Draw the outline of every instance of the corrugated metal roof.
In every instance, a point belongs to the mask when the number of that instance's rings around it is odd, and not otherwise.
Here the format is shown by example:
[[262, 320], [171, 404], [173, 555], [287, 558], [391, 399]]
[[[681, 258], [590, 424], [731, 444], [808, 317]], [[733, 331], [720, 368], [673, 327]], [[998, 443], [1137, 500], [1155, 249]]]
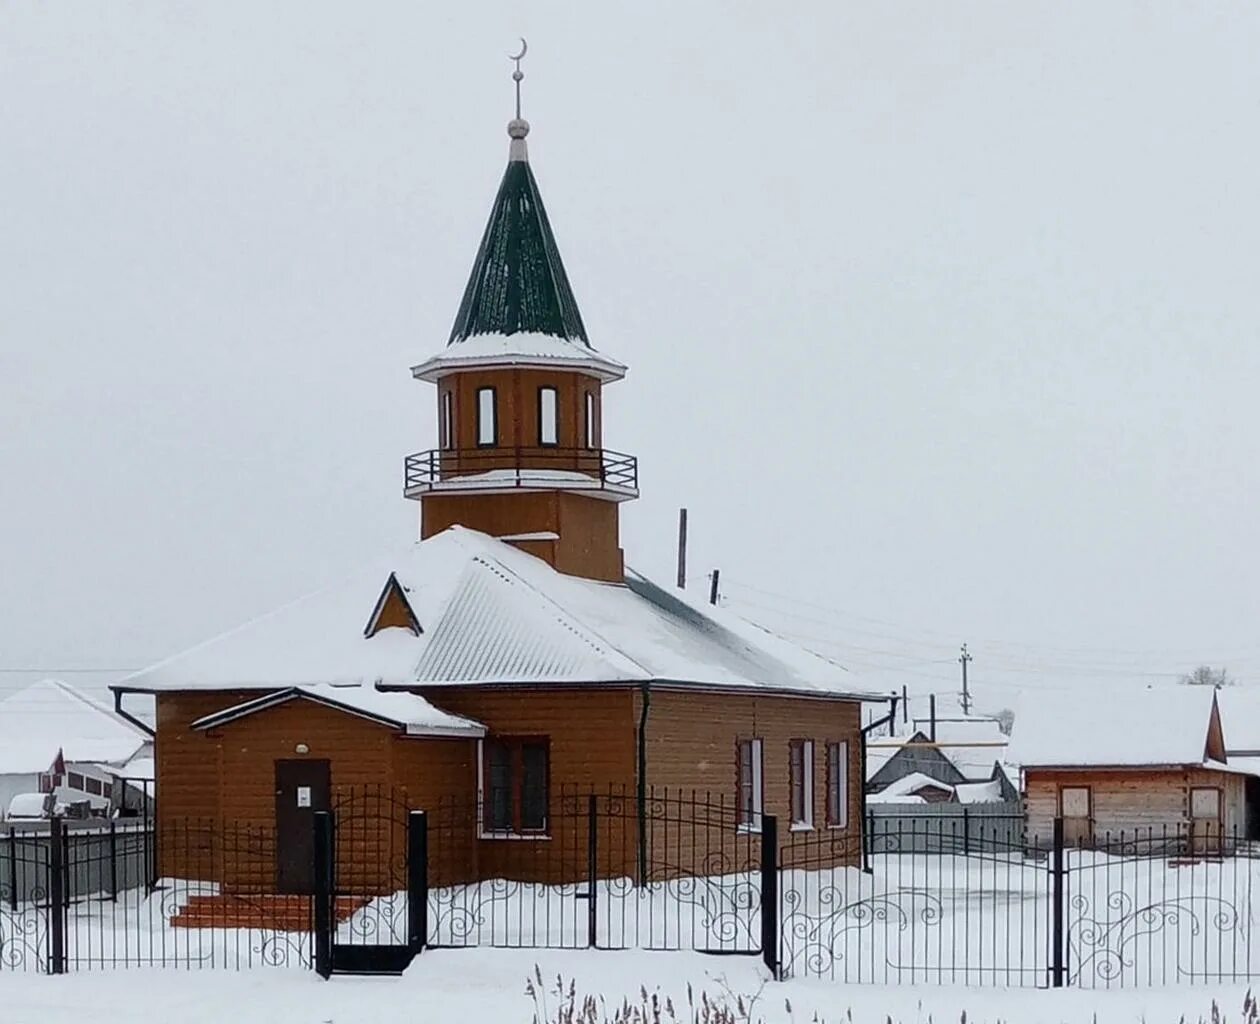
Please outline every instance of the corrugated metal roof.
[[497, 565], [477, 556], [470, 561], [415, 671], [416, 681], [460, 683], [494, 681], [534, 682], [583, 680], [596, 681], [617, 678], [647, 678], [647, 674], [576, 624], [551, 601]]
[[[564, 575], [541, 560], [484, 534], [454, 526], [338, 586], [327, 588], [134, 675], [117, 685], [144, 690], [221, 689], [271, 689], [318, 683], [405, 686], [418, 685], [642, 682], [787, 691], [885, 699], [858, 691], [844, 668], [801, 648], [724, 609], [698, 604], [682, 592], [666, 590], [631, 572], [623, 585]], [[364, 638], [362, 626], [391, 572], [395, 573], [423, 633], [389, 627]]]

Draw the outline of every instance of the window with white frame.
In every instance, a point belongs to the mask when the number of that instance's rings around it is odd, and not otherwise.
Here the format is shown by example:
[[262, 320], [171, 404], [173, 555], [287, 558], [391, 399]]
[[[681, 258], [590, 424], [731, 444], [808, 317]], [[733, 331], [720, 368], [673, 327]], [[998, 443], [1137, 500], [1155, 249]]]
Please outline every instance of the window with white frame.
[[596, 447], [596, 401], [594, 391], [585, 391], [585, 400], [584, 443], [586, 448], [591, 449]]
[[557, 389], [553, 387], [540, 387], [538, 402], [539, 426], [539, 446], [554, 446], [558, 444], [558, 400]]
[[477, 390], [477, 443], [479, 447], [493, 447], [497, 445], [498, 439], [496, 391], [494, 387], [482, 387]]
[[827, 744], [827, 777], [826, 781], [827, 793], [827, 825], [833, 828], [845, 828], [848, 824], [848, 752], [849, 746], [847, 742], [833, 742]]
[[440, 447], [444, 450], [452, 450], [455, 446], [454, 437], [453, 394], [448, 388], [442, 392], [441, 400], [439, 438]]
[[739, 827], [759, 832], [764, 806], [763, 781], [763, 756], [762, 741], [759, 737], [737, 741], [737, 771], [738, 785], [737, 802]]
[[814, 786], [813, 781], [813, 741], [806, 739], [793, 739], [789, 744], [790, 804], [791, 827], [795, 829], [810, 829], [813, 825]]

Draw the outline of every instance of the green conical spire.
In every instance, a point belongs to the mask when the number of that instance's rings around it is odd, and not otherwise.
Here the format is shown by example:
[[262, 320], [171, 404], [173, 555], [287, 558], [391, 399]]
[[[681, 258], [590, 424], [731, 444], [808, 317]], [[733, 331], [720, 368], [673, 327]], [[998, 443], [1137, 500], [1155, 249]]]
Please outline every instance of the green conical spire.
[[508, 125], [512, 141], [511, 155], [487, 224], [448, 343], [454, 344], [474, 335], [526, 332], [554, 336], [589, 345], [584, 325], [566, 274], [524, 147], [528, 123], [517, 117]]

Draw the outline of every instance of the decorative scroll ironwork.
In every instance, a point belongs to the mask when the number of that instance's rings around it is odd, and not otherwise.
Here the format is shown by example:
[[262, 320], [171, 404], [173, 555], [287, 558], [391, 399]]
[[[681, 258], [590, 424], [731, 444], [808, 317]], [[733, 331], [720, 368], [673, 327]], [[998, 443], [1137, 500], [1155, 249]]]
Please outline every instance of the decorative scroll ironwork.
[[[875, 894], [851, 901], [844, 888], [832, 884], [811, 890], [812, 902], [804, 890], [789, 888], [781, 894], [782, 911], [780, 951], [780, 968], [784, 978], [798, 973], [817, 976], [828, 974], [848, 953], [852, 933], [882, 930], [886, 965], [890, 971], [908, 970], [914, 966], [893, 958], [889, 951], [900, 945], [888, 942], [889, 935], [905, 932], [913, 927], [936, 928], [944, 917], [941, 900], [937, 895], [921, 889], [904, 889]], [[853, 951], [861, 949], [865, 959], [871, 955], [866, 943], [874, 940], [870, 934]]]
[[29, 971], [45, 972], [48, 968], [49, 949], [47, 893], [33, 890], [29, 901], [14, 903], [10, 893], [0, 888], [0, 970]]
[[[1127, 891], [1109, 891], [1097, 905], [1086, 894], [1074, 894], [1069, 901], [1070, 919], [1067, 934], [1071, 959], [1070, 984], [1077, 985], [1118, 982], [1139, 977], [1161, 978], [1171, 966], [1174, 981], [1190, 977], [1235, 977], [1233, 958], [1240, 948], [1249, 948], [1249, 919], [1232, 903], [1221, 897], [1203, 894], [1189, 895], [1141, 904]], [[1134, 953], [1143, 944], [1150, 946], [1141, 964]]]

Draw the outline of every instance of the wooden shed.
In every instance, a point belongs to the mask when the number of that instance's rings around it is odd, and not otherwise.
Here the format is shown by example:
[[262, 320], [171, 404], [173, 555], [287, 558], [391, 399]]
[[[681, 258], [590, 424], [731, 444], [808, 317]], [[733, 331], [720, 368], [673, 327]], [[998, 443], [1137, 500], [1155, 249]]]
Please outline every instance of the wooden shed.
[[1066, 701], [1059, 696], [1026, 698], [1017, 713], [1010, 757], [1023, 768], [1027, 839], [1045, 846], [1051, 842], [1056, 817], [1063, 818], [1065, 842], [1071, 846], [1158, 851], [1216, 852], [1246, 832], [1246, 774], [1229, 764], [1214, 690], [1189, 687], [1172, 687], [1084, 700]]

